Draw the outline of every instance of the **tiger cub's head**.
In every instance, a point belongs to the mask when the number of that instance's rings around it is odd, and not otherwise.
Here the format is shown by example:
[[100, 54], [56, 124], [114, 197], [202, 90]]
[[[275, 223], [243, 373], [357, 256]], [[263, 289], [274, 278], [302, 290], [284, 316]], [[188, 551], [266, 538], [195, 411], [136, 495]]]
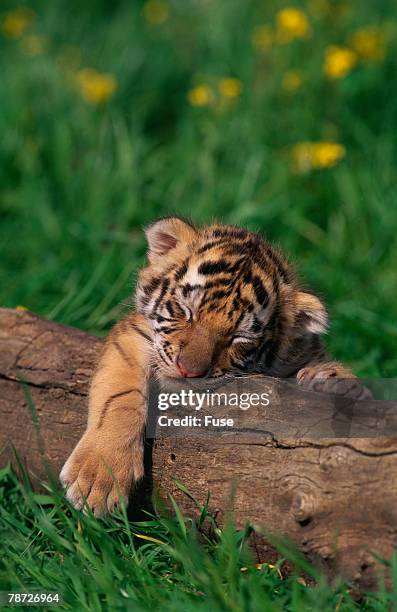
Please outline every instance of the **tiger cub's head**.
[[137, 293], [137, 310], [144, 315], [152, 327], [156, 366], [161, 375], [172, 378], [209, 376], [218, 377], [230, 371], [251, 371], [261, 362], [270, 368], [277, 361], [288, 360], [295, 353], [300, 339], [319, 335], [326, 330], [327, 318], [325, 308], [317, 297], [298, 288], [294, 273], [284, 257], [259, 235], [246, 230], [230, 226], [214, 225], [200, 230], [175, 216], [158, 221], [147, 228], [149, 266], [140, 272]]

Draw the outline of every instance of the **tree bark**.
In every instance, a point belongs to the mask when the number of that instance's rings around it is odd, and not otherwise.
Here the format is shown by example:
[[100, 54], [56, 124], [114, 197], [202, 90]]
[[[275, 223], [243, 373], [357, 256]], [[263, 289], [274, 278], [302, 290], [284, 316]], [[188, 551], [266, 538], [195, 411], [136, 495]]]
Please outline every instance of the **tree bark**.
[[[236, 426], [222, 431], [212, 428], [186, 433], [174, 429], [158, 431], [153, 445], [146, 445], [150, 452], [147, 481], [163, 493], [172, 493], [186, 513], [193, 513], [194, 503], [178, 487], [174, 481], [180, 481], [202, 503], [211, 492], [210, 510], [216, 512], [220, 523], [230, 509], [239, 527], [248, 521], [260, 527], [267, 533], [283, 533], [310, 557], [319, 559], [332, 574], [341, 573], [362, 588], [372, 587], [378, 566], [373, 554], [389, 559], [397, 540], [397, 402], [369, 400], [354, 403], [317, 393], [299, 391], [292, 383], [255, 375], [243, 380], [233, 379], [216, 390], [269, 392], [271, 401], [265, 412], [253, 406], [243, 414], [238, 408], [212, 408], [208, 413], [235, 418]], [[87, 396], [90, 378], [102, 345], [101, 340], [81, 331], [44, 320], [28, 312], [0, 309], [0, 467], [10, 460], [14, 462], [14, 449], [25, 462], [36, 484], [45, 479], [48, 466], [57, 474], [85, 429]], [[161, 414], [169, 416], [184, 416], [180, 406]], [[206, 381], [197, 381], [196, 389], [206, 390]], [[258, 556], [266, 554], [264, 546], [260, 541]], [[382, 436], [375, 435], [381, 426]]]

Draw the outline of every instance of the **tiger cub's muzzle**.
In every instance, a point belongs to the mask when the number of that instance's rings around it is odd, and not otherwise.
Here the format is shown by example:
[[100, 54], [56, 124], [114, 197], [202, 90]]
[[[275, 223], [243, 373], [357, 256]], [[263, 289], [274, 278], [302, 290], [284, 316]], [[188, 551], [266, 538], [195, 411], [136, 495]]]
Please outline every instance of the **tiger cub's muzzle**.
[[215, 336], [208, 329], [196, 323], [194, 327], [182, 342], [178, 356], [176, 360], [176, 364], [181, 375], [185, 378], [202, 377], [207, 375], [213, 365], [215, 349]]

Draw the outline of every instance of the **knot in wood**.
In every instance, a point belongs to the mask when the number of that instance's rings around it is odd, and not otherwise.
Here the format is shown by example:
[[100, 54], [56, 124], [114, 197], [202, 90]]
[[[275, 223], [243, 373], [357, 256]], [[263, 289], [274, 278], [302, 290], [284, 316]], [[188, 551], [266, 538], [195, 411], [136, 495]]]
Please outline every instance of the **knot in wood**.
[[324, 561], [335, 558], [335, 550], [330, 547], [332, 546], [327, 545], [323, 545], [318, 549], [318, 553]]
[[301, 491], [303, 490], [295, 492], [292, 500], [291, 509], [292, 514], [296, 522], [305, 525], [309, 523], [313, 517], [315, 509], [315, 494], [311, 491]]

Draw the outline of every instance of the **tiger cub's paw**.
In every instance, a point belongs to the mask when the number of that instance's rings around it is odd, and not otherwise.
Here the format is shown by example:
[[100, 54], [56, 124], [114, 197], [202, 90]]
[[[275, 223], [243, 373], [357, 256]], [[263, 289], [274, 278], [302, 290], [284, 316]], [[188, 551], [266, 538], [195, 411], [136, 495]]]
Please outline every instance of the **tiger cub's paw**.
[[306, 389], [318, 392], [348, 397], [356, 400], [371, 399], [373, 394], [363, 385], [361, 381], [352, 374], [352, 372], [337, 362], [331, 362], [303, 368], [297, 373], [297, 383]]
[[139, 480], [143, 475], [143, 448], [142, 443], [138, 442], [126, 451], [111, 445], [100, 444], [95, 434], [89, 432], [84, 435], [63, 467], [60, 476], [60, 481], [66, 489], [66, 498], [78, 509], [90, 507], [96, 517], [113, 511], [122, 499], [126, 505], [133, 481]]

